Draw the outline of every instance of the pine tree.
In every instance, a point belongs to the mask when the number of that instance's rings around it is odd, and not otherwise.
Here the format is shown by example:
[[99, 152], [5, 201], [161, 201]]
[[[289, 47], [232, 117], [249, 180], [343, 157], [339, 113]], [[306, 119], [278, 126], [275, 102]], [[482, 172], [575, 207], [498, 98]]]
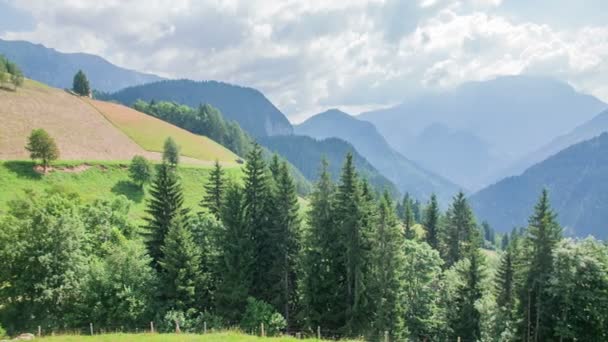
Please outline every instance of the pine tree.
[[369, 275], [369, 227], [363, 224], [365, 212], [363, 205], [360, 182], [353, 163], [353, 155], [348, 153], [344, 164], [336, 197], [336, 218], [342, 234], [341, 238], [344, 245], [344, 259], [346, 271], [345, 276], [345, 287], [344, 291], [346, 307], [346, 318], [344, 330], [348, 335], [357, 334], [366, 329], [370, 319], [368, 296], [366, 289], [366, 279]]
[[413, 208], [413, 202], [409, 196], [410, 195], [406, 195], [403, 206], [404, 208], [404, 234], [406, 239], [415, 239], [415, 233], [414, 229], [415, 222]]
[[73, 88], [72, 90], [77, 94], [81, 96], [90, 96], [91, 92], [89, 82], [86, 76], [82, 70], [79, 70], [75, 75], [73, 81]]
[[271, 272], [271, 268], [274, 262], [275, 251], [275, 247], [273, 239], [273, 225], [272, 216], [274, 208], [272, 201], [272, 193], [268, 170], [262, 156], [262, 148], [256, 143], [247, 156], [247, 162], [244, 172], [245, 173], [244, 180], [245, 185], [244, 190], [244, 199], [245, 221], [248, 231], [252, 232], [252, 237], [255, 248], [255, 267], [252, 292], [253, 297], [268, 303], [271, 302], [275, 295], [272, 290], [274, 284], [272, 280]]
[[183, 196], [181, 186], [175, 171], [169, 165], [162, 163], [158, 168], [153, 182], [150, 189], [150, 198], [147, 204], [146, 212], [149, 216], [145, 218], [146, 223], [144, 234], [146, 238], [149, 254], [152, 259], [153, 266], [158, 269], [158, 262], [162, 259], [164, 254], [161, 248], [174, 218], [178, 215], [186, 215], [187, 209], [183, 208]]
[[167, 310], [174, 310], [187, 313], [193, 309], [198, 308], [197, 304], [201, 303], [198, 291], [201, 280], [201, 258], [200, 251], [194, 243], [191, 233], [188, 227], [188, 217], [181, 213], [171, 219], [169, 228], [161, 248], [162, 256], [159, 262], [161, 272], [162, 286], [162, 297]]
[[460, 260], [466, 257], [481, 244], [478, 228], [472, 210], [469, 205], [463, 192], [459, 192], [454, 198], [453, 202], [446, 214], [446, 223], [442, 235], [442, 242], [443, 256], [448, 268]]
[[556, 216], [551, 208], [546, 188], [542, 193], [532, 215], [529, 220], [529, 226], [525, 242], [528, 246], [530, 253], [527, 257], [527, 267], [524, 286], [520, 292], [521, 310], [523, 314], [525, 326], [520, 327], [527, 341], [543, 341], [549, 339], [552, 335], [555, 320], [552, 316], [552, 304], [548, 292], [548, 283], [553, 271], [553, 252], [557, 244], [562, 239], [562, 230], [556, 220]]
[[344, 320], [345, 304], [343, 299], [344, 267], [342, 255], [342, 245], [340, 239], [341, 233], [336, 221], [335, 212], [335, 189], [329, 173], [327, 160], [323, 158], [320, 173], [313, 192], [310, 196], [309, 210], [306, 215], [308, 228], [305, 232], [303, 254], [303, 276], [301, 281], [303, 309], [304, 318], [309, 328], [314, 329], [322, 324], [325, 329], [335, 331], [344, 326]]
[[450, 325], [452, 330], [452, 336], [451, 340], [456, 340], [458, 336], [465, 341], [476, 341], [480, 339], [481, 335], [481, 328], [480, 323], [481, 319], [481, 315], [476, 306], [476, 302], [481, 299], [483, 294], [482, 289], [483, 275], [482, 271], [483, 261], [483, 256], [478, 248], [474, 248], [468, 255], [466, 259], [461, 260], [456, 266], [456, 270], [462, 282], [457, 288], [452, 308], [452, 313], [450, 321]]
[[208, 181], [204, 186], [205, 193], [200, 205], [207, 208], [215, 217], [219, 219], [222, 206], [222, 201], [225, 188], [225, 173], [217, 159], [216, 159], [213, 170], [210, 172]]
[[501, 257], [499, 266], [494, 277], [496, 298], [496, 304], [498, 311], [496, 322], [496, 328], [495, 335], [500, 336], [503, 331], [507, 328], [508, 324], [512, 321], [515, 302], [515, 276], [513, 247], [506, 249]]
[[439, 218], [440, 214], [437, 199], [435, 194], [432, 194], [429, 203], [425, 209], [423, 221], [423, 225], [426, 230], [426, 241], [430, 246], [436, 250], [439, 250]]
[[291, 314], [294, 308], [293, 306], [296, 300], [296, 272], [297, 258], [299, 250], [299, 237], [300, 231], [299, 204], [295, 184], [290, 174], [287, 162], [282, 162], [279, 167], [275, 182], [274, 207], [274, 228], [272, 241], [273, 241], [275, 256], [272, 268], [273, 277], [276, 281], [273, 288], [275, 295], [272, 303], [283, 315], [287, 323], [287, 328], [289, 328], [292, 319]]
[[385, 192], [380, 200], [377, 217], [374, 223], [375, 228], [372, 239], [372, 249], [371, 253], [372, 273], [370, 284], [371, 299], [375, 306], [375, 312], [372, 324], [372, 334], [379, 334], [385, 331], [390, 331], [394, 338], [402, 337], [403, 325], [402, 319], [403, 315], [403, 308], [400, 297], [403, 290], [402, 275], [404, 260], [404, 242], [399, 224], [393, 208], [393, 204], [389, 193]]
[[245, 223], [244, 210], [244, 198], [242, 190], [235, 184], [227, 186], [221, 213], [222, 221], [224, 228], [220, 235], [218, 242], [220, 252], [219, 273], [220, 278], [216, 295], [216, 307], [219, 314], [233, 324], [239, 321], [244, 310], [251, 291], [255, 262], [255, 247], [252, 241], [252, 233]]

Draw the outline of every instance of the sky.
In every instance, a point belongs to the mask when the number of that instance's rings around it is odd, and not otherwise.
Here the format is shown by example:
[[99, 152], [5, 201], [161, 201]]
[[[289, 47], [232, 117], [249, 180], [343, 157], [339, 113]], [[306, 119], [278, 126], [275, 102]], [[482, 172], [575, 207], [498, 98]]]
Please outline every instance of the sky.
[[320, 111], [336, 107], [353, 114], [393, 105], [421, 93], [451, 88], [467, 81], [480, 81], [503, 75], [526, 74], [548, 76], [568, 82], [579, 90], [608, 101], [608, 0], [273, 0], [111, 0], [101, 1], [79, 0], [0, 0], [0, 38], [31, 41], [65, 52], [86, 52], [99, 55], [118, 65], [171, 78], [212, 79], [254, 87], [260, 90], [295, 123]]

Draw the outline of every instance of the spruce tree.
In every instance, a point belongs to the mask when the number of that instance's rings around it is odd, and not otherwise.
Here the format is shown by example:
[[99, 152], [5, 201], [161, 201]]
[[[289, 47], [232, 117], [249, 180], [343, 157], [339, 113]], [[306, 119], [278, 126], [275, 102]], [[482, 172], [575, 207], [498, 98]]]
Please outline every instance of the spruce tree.
[[468, 255], [466, 259], [461, 260], [456, 266], [456, 270], [461, 280], [461, 284], [457, 287], [454, 300], [450, 309], [452, 312], [450, 319], [450, 325], [452, 332], [452, 336], [451, 340], [455, 340], [459, 337], [464, 341], [478, 341], [481, 337], [481, 315], [476, 306], [476, 302], [481, 299], [483, 294], [482, 289], [483, 277], [482, 268], [484, 263], [482, 254], [479, 248], [474, 248]]
[[86, 76], [82, 70], [79, 70], [75, 75], [73, 81], [73, 88], [72, 90], [77, 94], [81, 96], [90, 96], [91, 92], [89, 82]]
[[274, 299], [271, 303], [281, 312], [287, 323], [288, 329], [292, 320], [292, 314], [296, 297], [296, 268], [300, 242], [299, 239], [300, 229], [299, 206], [295, 184], [289, 172], [288, 166], [286, 162], [281, 162], [275, 182], [274, 207], [274, 227], [272, 240], [274, 245], [275, 258], [271, 269], [273, 279], [276, 279], [273, 289], [275, 294]]
[[426, 231], [426, 241], [430, 246], [436, 250], [439, 250], [439, 220], [440, 214], [437, 199], [435, 194], [432, 194], [429, 203], [425, 209], [424, 214], [423, 221], [423, 225]]
[[149, 190], [150, 198], [148, 201], [146, 210], [147, 216], [145, 219], [144, 233], [150, 257], [152, 258], [152, 263], [155, 268], [159, 269], [158, 261], [162, 259], [164, 254], [161, 248], [163, 244], [172, 222], [176, 216], [180, 214], [185, 215], [188, 209], [183, 208], [183, 196], [180, 183], [174, 169], [168, 165], [163, 163], [158, 168], [153, 182]]
[[221, 213], [223, 228], [218, 239], [218, 245], [220, 253], [219, 272], [219, 282], [216, 294], [216, 309], [220, 315], [233, 324], [239, 321], [247, 303], [247, 299], [250, 295], [252, 286], [255, 263], [255, 247], [252, 240], [252, 233], [245, 223], [243, 191], [236, 185], [232, 184], [227, 186]]
[[495, 336], [500, 336], [512, 321], [515, 302], [515, 268], [513, 247], [506, 249], [501, 256], [500, 263], [494, 277], [497, 311]]
[[404, 234], [406, 239], [415, 239], [415, 233], [414, 229], [415, 221], [413, 209], [413, 202], [409, 196], [410, 195], [406, 195], [403, 206], [404, 208]]
[[460, 260], [466, 257], [474, 250], [481, 245], [479, 233], [472, 210], [469, 205], [463, 192], [459, 192], [454, 198], [454, 200], [446, 214], [446, 222], [442, 234], [442, 247], [444, 260], [448, 268]]
[[219, 219], [222, 206], [222, 202], [225, 185], [225, 172], [222, 168], [218, 160], [216, 159], [213, 170], [210, 172], [208, 181], [204, 186], [205, 193], [200, 205], [207, 208], [215, 217]]
[[275, 295], [272, 290], [274, 284], [273, 282], [271, 268], [274, 262], [275, 252], [275, 247], [273, 239], [273, 225], [272, 216], [274, 208], [272, 201], [272, 192], [271, 185], [267, 168], [262, 156], [262, 148], [256, 143], [247, 156], [247, 162], [244, 172], [244, 199], [245, 221], [248, 231], [252, 232], [252, 237], [255, 248], [255, 264], [254, 277], [252, 287], [252, 294], [255, 298], [270, 303]]
[[367, 328], [370, 318], [368, 295], [366, 288], [366, 279], [369, 275], [369, 233], [370, 227], [364, 225], [365, 210], [362, 197], [360, 182], [353, 163], [353, 157], [350, 152], [346, 157], [341, 176], [336, 197], [336, 219], [341, 231], [341, 237], [344, 248], [345, 276], [345, 287], [344, 291], [346, 307], [344, 332], [349, 335], [357, 334]]
[[200, 251], [194, 242], [190, 231], [188, 227], [188, 217], [182, 213], [179, 213], [171, 220], [169, 228], [161, 248], [162, 256], [159, 261], [162, 283], [161, 287], [162, 295], [166, 309], [189, 313], [198, 308], [197, 306], [201, 301], [198, 291], [201, 281], [201, 258]]
[[556, 215], [551, 208], [546, 188], [542, 193], [532, 215], [529, 220], [529, 225], [525, 242], [528, 247], [527, 266], [524, 286], [520, 292], [521, 311], [524, 318], [520, 328], [527, 341], [543, 341], [551, 338], [555, 322], [553, 315], [553, 304], [548, 293], [549, 280], [553, 271], [553, 253], [556, 246], [562, 237], [562, 229], [556, 221]]
[[403, 289], [402, 281], [404, 260], [404, 243], [400, 226], [394, 211], [392, 201], [388, 192], [384, 192], [377, 209], [378, 214], [374, 223], [374, 232], [372, 238], [371, 260], [372, 266], [372, 276], [369, 280], [370, 284], [371, 299], [375, 306], [375, 312], [372, 324], [372, 334], [380, 334], [388, 330], [396, 338], [402, 337], [403, 328], [403, 306], [400, 299]]
[[345, 304], [343, 299], [344, 265], [342, 255], [341, 233], [336, 221], [335, 210], [335, 188], [328, 170], [329, 166], [327, 160], [323, 158], [318, 180], [310, 197], [309, 210], [306, 215], [308, 228], [305, 232], [304, 239], [301, 286], [302, 291], [303, 313], [304, 319], [310, 329], [315, 329], [320, 326], [335, 332], [344, 325]]

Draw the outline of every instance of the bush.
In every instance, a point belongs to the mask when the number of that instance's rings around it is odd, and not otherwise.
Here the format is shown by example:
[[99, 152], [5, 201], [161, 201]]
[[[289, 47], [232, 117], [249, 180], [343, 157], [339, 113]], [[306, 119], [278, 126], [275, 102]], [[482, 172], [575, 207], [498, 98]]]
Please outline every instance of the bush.
[[0, 326], [0, 339], [6, 337], [8, 337], [5, 330], [4, 330], [2, 326]]
[[261, 323], [264, 323], [265, 331], [266, 335], [271, 336], [279, 334], [282, 330], [286, 328], [286, 322], [283, 316], [274, 310], [274, 308], [269, 304], [251, 297], [248, 297], [247, 304], [244, 315], [241, 321], [241, 328], [247, 332], [252, 332], [259, 335], [260, 333]]
[[137, 155], [133, 157], [129, 169], [129, 175], [132, 181], [143, 189], [144, 185], [149, 182], [152, 178], [153, 174], [153, 170], [151, 165], [149, 161], [145, 157]]

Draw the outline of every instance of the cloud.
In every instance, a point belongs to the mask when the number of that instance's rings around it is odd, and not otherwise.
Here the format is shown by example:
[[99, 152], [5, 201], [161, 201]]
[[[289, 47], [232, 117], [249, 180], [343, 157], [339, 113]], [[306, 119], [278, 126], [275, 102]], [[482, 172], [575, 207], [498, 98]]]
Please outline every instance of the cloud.
[[356, 111], [389, 105], [421, 92], [458, 85], [463, 82], [523, 73], [546, 75], [562, 79], [608, 101], [608, 65], [602, 62], [608, 55], [608, 20], [598, 20], [603, 1], [597, 2], [593, 10], [568, 2], [568, 8], [582, 18], [589, 17], [592, 24], [571, 20], [561, 26], [557, 17], [561, 12], [553, 1], [544, 0], [547, 11], [538, 11], [523, 1], [477, 0], [364, 0], [339, 1], [287, 0], [224, 0], [190, 1], [186, 0], [110, 1], [96, 2], [84, 0], [49, 1], [25, 0], [0, 0], [0, 5], [21, 13], [27, 13], [34, 25], [0, 27], [0, 36], [7, 39], [25, 39], [68, 52], [80, 51], [98, 54], [119, 65], [171, 77], [221, 80], [255, 87], [261, 90], [290, 117], [300, 119], [329, 107], [339, 107]]

